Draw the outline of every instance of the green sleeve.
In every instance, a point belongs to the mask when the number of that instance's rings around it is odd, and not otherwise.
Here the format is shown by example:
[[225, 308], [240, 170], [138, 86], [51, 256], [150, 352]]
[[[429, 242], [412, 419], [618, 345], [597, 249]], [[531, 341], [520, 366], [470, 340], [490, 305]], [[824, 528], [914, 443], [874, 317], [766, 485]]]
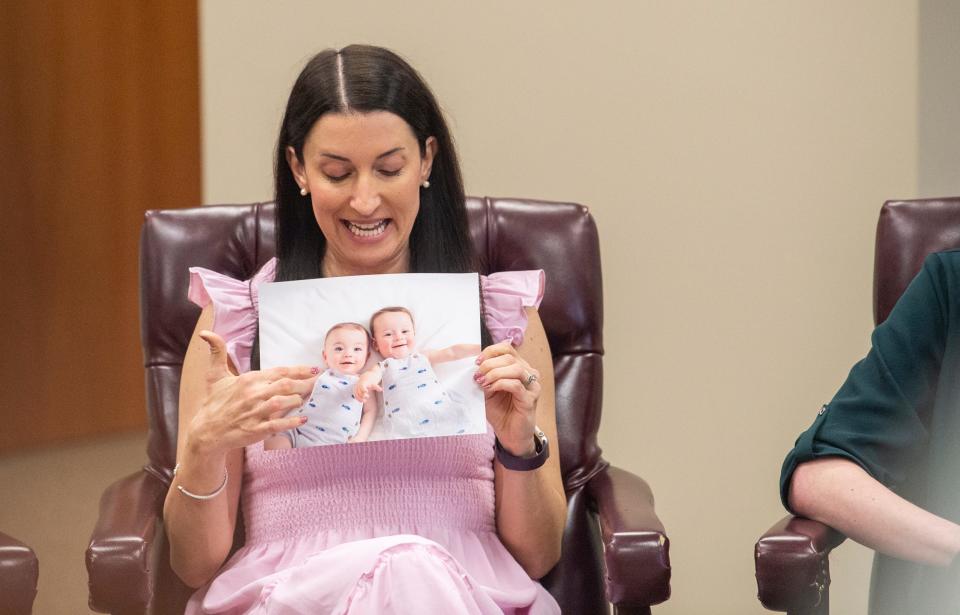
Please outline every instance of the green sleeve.
[[786, 508], [790, 479], [797, 465], [816, 458], [831, 456], [844, 457], [857, 463], [876, 479], [895, 490], [904, 482], [908, 469], [922, 458], [928, 440], [927, 419], [935, 397], [946, 337], [947, 309], [946, 295], [948, 268], [941, 254], [932, 254], [925, 259], [922, 269], [912, 281], [886, 320], [873, 331], [870, 352], [851, 369], [848, 377], [830, 403], [823, 407], [809, 429], [801, 434], [783, 463], [780, 482], [781, 499]]

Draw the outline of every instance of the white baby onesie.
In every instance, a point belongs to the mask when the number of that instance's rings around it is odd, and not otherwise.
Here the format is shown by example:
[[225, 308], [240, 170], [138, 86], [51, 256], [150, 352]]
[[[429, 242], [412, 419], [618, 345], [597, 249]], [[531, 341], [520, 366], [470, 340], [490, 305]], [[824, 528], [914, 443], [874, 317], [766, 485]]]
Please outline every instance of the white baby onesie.
[[362, 413], [362, 403], [353, 397], [354, 386], [358, 380], [358, 376], [338, 373], [328, 368], [318, 377], [309, 400], [296, 411], [308, 417], [307, 423], [294, 430], [286, 432], [294, 448], [330, 444], [342, 444], [357, 433]]
[[438, 379], [426, 357], [416, 352], [403, 359], [388, 358], [379, 363], [382, 370], [383, 429], [385, 438], [392, 439], [425, 436], [445, 436], [463, 433], [468, 424], [465, 417], [463, 405], [450, 396]]

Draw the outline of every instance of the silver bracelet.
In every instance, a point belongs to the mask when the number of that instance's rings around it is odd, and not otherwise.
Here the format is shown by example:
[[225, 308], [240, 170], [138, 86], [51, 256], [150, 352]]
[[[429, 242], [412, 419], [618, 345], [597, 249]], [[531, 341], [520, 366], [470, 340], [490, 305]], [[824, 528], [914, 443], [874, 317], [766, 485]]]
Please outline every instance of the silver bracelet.
[[[217, 496], [226, 488], [228, 480], [228, 473], [226, 467], [224, 467], [224, 475], [221, 485], [216, 490], [209, 494], [203, 495], [194, 494], [186, 489], [181, 485], [177, 485], [177, 489], [183, 494], [194, 499], [201, 500], [207, 500], [215, 498]], [[180, 467], [178, 462], [173, 469], [173, 477], [175, 477]]]

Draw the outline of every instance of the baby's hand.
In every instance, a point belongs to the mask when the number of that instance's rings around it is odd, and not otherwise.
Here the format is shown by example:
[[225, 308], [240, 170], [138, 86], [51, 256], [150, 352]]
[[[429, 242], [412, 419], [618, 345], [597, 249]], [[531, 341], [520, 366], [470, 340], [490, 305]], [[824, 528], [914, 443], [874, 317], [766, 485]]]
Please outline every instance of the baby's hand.
[[363, 376], [362, 375], [355, 386], [354, 395], [355, 399], [362, 402], [366, 402], [369, 398], [371, 391], [375, 391], [382, 392], [382, 387], [375, 382]]

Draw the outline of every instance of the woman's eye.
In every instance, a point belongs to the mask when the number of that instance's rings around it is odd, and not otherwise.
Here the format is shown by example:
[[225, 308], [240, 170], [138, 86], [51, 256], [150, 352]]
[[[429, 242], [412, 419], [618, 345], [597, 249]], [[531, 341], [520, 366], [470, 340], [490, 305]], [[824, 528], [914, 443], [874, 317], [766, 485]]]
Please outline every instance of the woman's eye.
[[340, 182], [344, 180], [349, 177], [350, 173], [346, 173], [341, 175], [333, 175], [325, 173], [325, 177], [330, 181], [335, 183]]
[[402, 168], [394, 170], [381, 169], [380, 172], [383, 175], [390, 177], [395, 177], [401, 174]]

